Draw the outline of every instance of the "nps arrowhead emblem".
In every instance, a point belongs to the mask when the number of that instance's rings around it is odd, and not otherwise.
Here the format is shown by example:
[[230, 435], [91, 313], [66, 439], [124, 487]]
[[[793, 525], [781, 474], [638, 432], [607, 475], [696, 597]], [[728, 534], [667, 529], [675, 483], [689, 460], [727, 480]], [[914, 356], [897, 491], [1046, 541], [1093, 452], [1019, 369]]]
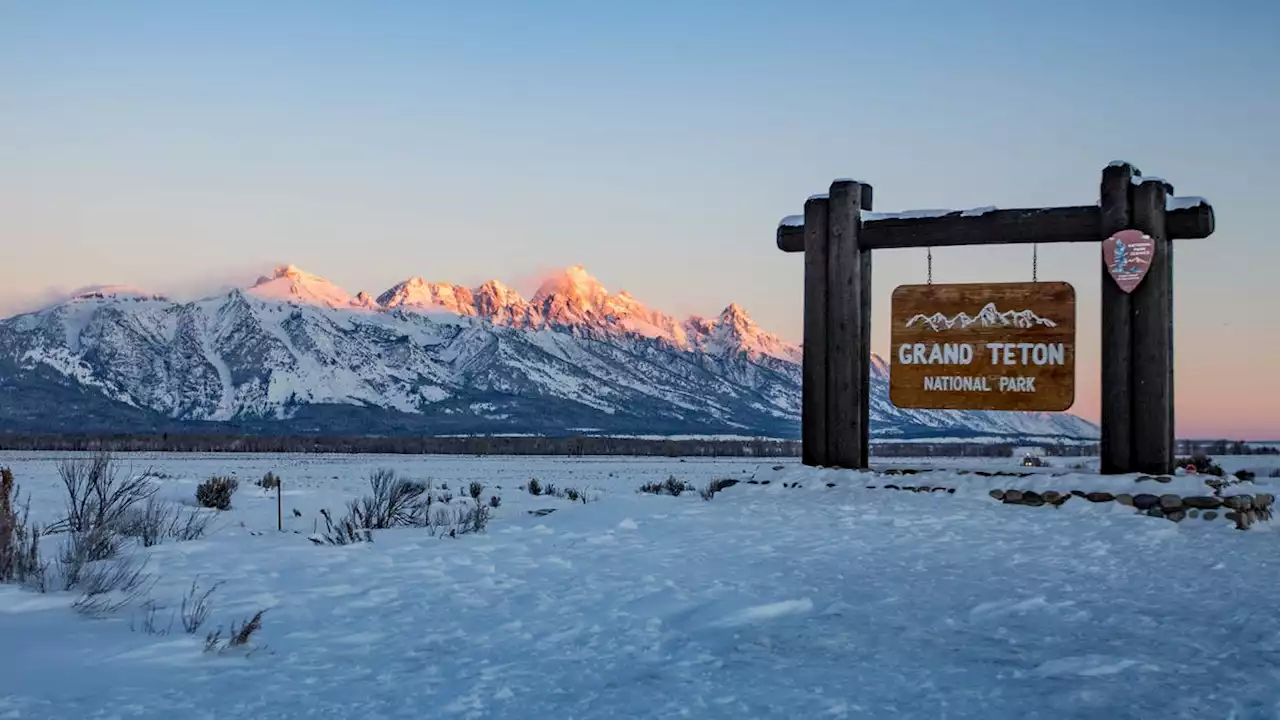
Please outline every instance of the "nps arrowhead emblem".
[[1137, 230], [1129, 229], [1118, 232], [1103, 242], [1103, 260], [1110, 275], [1123, 292], [1130, 293], [1138, 286], [1147, 273], [1154, 257], [1155, 243], [1151, 237]]

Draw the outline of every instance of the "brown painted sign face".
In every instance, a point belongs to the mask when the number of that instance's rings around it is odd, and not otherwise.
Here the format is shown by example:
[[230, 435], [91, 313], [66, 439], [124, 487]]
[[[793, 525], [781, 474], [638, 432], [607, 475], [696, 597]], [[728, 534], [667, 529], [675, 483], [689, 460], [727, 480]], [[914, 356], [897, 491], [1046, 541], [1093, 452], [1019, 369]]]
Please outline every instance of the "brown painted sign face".
[[1065, 411], [1074, 404], [1074, 355], [1076, 308], [1074, 287], [1062, 282], [908, 285], [894, 289], [891, 314], [890, 400], [900, 408], [1035, 411]]
[[1123, 292], [1131, 294], [1148, 272], [1155, 250], [1155, 244], [1151, 237], [1137, 230], [1130, 229], [1118, 232], [1103, 242], [1103, 260], [1109, 273]]

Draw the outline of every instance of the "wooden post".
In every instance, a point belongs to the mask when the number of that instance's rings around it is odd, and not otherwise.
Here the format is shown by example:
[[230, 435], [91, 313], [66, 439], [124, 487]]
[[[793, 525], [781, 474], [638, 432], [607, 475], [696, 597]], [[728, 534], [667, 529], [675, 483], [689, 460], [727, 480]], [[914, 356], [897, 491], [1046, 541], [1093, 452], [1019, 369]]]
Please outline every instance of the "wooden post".
[[[1131, 298], [1118, 287], [1110, 275], [1104, 259], [1099, 252], [1101, 279], [1101, 406], [1100, 470], [1103, 474], [1128, 473], [1132, 466], [1133, 427], [1131, 409]], [[1135, 168], [1127, 164], [1113, 164], [1103, 170], [1100, 199], [1101, 241], [1130, 226], [1130, 195]]]
[[1167, 236], [1165, 224], [1166, 198], [1172, 191], [1162, 180], [1147, 179], [1134, 187], [1132, 226], [1150, 236], [1155, 244], [1153, 257], [1146, 276], [1131, 295], [1132, 329], [1132, 411], [1133, 432], [1132, 471], [1153, 474], [1172, 473], [1174, 460], [1173, 392], [1172, 375], [1172, 245]]
[[827, 253], [828, 199], [824, 196], [810, 197], [804, 207], [804, 305], [802, 375], [802, 462], [808, 466], [823, 466], [828, 464], [827, 405], [826, 379], [828, 350], [827, 341]]
[[[858, 416], [861, 420], [861, 435], [859, 443], [860, 451], [858, 468], [869, 468], [870, 453], [869, 420], [870, 409], [871, 367], [871, 312], [873, 300], [872, 295], [872, 251], [861, 247], [859, 242], [860, 275], [861, 288], [860, 311], [862, 318], [862, 328], [861, 347], [857, 350], [862, 360], [862, 366], [860, 374], [860, 398]], [[861, 192], [861, 211], [873, 211], [873, 186], [863, 182], [860, 186]]]
[[862, 196], [861, 183], [839, 179], [830, 186], [828, 209], [827, 328], [827, 428], [830, 450], [829, 464], [844, 468], [864, 468], [866, 453], [862, 447], [865, 421], [862, 415], [864, 386], [863, 375], [869, 361], [860, 356], [870, 351], [864, 344], [863, 321], [862, 254], [858, 245]]
[[283, 532], [282, 495], [282, 488], [281, 490], [282, 481], [277, 477], [276, 487], [277, 493], [277, 509], [278, 531]]

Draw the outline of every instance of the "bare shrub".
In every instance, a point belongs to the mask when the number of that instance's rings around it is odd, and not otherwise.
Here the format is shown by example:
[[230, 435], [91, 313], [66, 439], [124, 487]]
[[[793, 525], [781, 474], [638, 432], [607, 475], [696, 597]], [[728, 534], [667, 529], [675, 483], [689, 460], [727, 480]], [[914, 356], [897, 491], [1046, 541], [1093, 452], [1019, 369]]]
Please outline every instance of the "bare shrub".
[[492, 495], [489, 500], [489, 506], [494, 509], [498, 508], [501, 504], [501, 498], [496, 495]]
[[419, 524], [427, 502], [422, 499], [429, 491], [429, 485], [398, 477], [394, 471], [389, 469], [380, 469], [372, 472], [369, 479], [371, 494], [348, 504], [348, 517], [357, 527], [368, 530], [381, 529]]
[[280, 487], [280, 478], [272, 472], [268, 472], [260, 480], [256, 481], [257, 485], [265, 490], [276, 489]]
[[738, 479], [725, 478], [720, 479], [713, 479], [706, 487], [699, 491], [701, 498], [707, 501], [713, 499], [714, 495], [719, 492], [738, 483]]
[[126, 539], [109, 528], [99, 527], [84, 532], [69, 532], [57, 559], [57, 570], [64, 589], [71, 590], [82, 586], [86, 581], [86, 573], [92, 564], [118, 557], [126, 544]]
[[165, 636], [171, 633], [174, 617], [171, 613], [167, 626], [162, 628], [159, 624], [159, 612], [165, 608], [153, 599], [148, 599], [140, 606], [141, 616], [140, 620], [136, 615], [130, 619], [130, 630], [136, 632], [142, 632], [148, 635]]
[[237, 478], [230, 477], [214, 476], [197, 486], [196, 493], [197, 502], [203, 507], [216, 509], [222, 511], [230, 509], [233, 496], [239, 485]]
[[188, 634], [195, 634], [205, 623], [211, 610], [209, 603], [209, 599], [212, 594], [222, 583], [216, 583], [201, 593], [198, 589], [197, 581], [193, 581], [191, 587], [181, 604], [181, 620], [184, 631]]
[[109, 453], [101, 452], [90, 458], [67, 459], [58, 464], [58, 472], [66, 491], [67, 512], [64, 519], [48, 528], [48, 532], [63, 532], [84, 533], [96, 528], [113, 528], [118, 526], [120, 520], [138, 505], [153, 496], [158, 489], [151, 481], [151, 471], [135, 476], [130, 471], [122, 473], [119, 465]]
[[542, 486], [536, 478], [532, 478], [529, 482], [527, 486], [528, 491], [531, 495], [538, 496], [542, 494]]
[[40, 551], [40, 529], [29, 522], [29, 499], [25, 502], [19, 502], [20, 490], [9, 468], [0, 468], [0, 583], [20, 583], [29, 585], [43, 592], [46, 588], [48, 564], [42, 561]]
[[489, 520], [491, 516], [491, 509], [477, 500], [473, 506], [461, 511], [462, 516], [459, 523], [459, 533], [479, 533], [485, 531]]
[[262, 617], [267, 610], [260, 610], [250, 619], [238, 624], [233, 624], [229, 635], [224, 641], [221, 627], [211, 632], [206, 637], [204, 652], [213, 652], [220, 653], [230, 650], [247, 648], [254, 634], [260, 630], [262, 625]]
[[469, 494], [472, 499], [478, 501], [483, 493], [484, 489], [484, 485], [482, 483], [472, 481], [469, 486]]
[[359, 527], [350, 517], [346, 517], [335, 523], [327, 509], [320, 510], [326, 524], [325, 532], [312, 535], [309, 539], [317, 545], [348, 545], [360, 542], [373, 542], [372, 530]]
[[198, 509], [184, 508], [177, 504], [159, 500], [153, 496], [148, 499], [143, 507], [132, 509], [121, 518], [118, 530], [122, 535], [136, 539], [145, 547], [151, 547], [159, 544], [168, 539], [179, 541], [187, 541], [199, 539], [205, 535], [213, 520], [213, 516]]
[[122, 555], [80, 566], [78, 570], [77, 581], [73, 587], [81, 593], [73, 604], [73, 608], [83, 614], [100, 617], [114, 612], [133, 603], [145, 594], [155, 582], [155, 577], [145, 571], [147, 563], [145, 558], [140, 560], [131, 555]]
[[639, 489], [640, 492], [662, 495], [670, 495], [674, 497], [680, 496], [683, 492], [695, 490], [694, 486], [684, 481], [679, 480], [671, 475], [665, 482], [648, 482], [642, 485]]

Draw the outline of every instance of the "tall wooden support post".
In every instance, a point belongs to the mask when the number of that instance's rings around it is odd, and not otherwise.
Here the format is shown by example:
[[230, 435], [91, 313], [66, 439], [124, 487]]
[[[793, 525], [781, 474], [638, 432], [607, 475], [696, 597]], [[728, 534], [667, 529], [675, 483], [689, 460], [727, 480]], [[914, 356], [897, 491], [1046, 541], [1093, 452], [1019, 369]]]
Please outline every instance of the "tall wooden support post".
[[[1131, 360], [1132, 356], [1131, 297], [1119, 288], [1110, 275], [1104, 259], [1099, 257], [1101, 276], [1101, 404], [1100, 469], [1104, 474], [1125, 473], [1132, 467], [1132, 445], [1133, 441]], [[1118, 163], [1107, 167], [1102, 174], [1100, 201], [1100, 241], [1130, 227], [1131, 207], [1130, 196], [1135, 169], [1128, 164]]]
[[[1102, 342], [1101, 471], [1106, 474], [1137, 472], [1162, 475], [1173, 471], [1175, 442], [1172, 336], [1172, 244], [1166, 221], [1166, 200], [1173, 189], [1159, 179], [1142, 179], [1139, 171], [1127, 164], [1117, 163], [1105, 168], [1101, 185], [1101, 236], [1104, 240], [1122, 229], [1137, 229], [1154, 240], [1154, 255], [1146, 275], [1131, 295], [1122, 291], [1102, 264]], [[1210, 229], [1190, 234], [1207, 235]]]
[[[863, 363], [860, 372], [860, 394], [858, 414], [861, 424], [861, 436], [859, 440], [860, 456], [859, 468], [869, 468], [870, 452], [870, 424], [869, 419], [872, 358], [871, 345], [872, 271], [872, 250], [862, 247], [860, 242], [859, 249], [861, 296], [859, 310], [862, 320], [861, 347], [857, 350]], [[861, 187], [861, 210], [870, 212], [873, 208], [872, 201], [872, 186], [864, 183]]]
[[1133, 468], [1137, 473], [1164, 474], [1172, 472], [1174, 463], [1174, 404], [1172, 338], [1172, 246], [1166, 230], [1166, 199], [1173, 189], [1161, 180], [1148, 179], [1135, 186], [1132, 193], [1132, 227], [1149, 235], [1155, 242], [1154, 254], [1146, 276], [1131, 296], [1132, 350], [1132, 375]]
[[829, 458], [826, 415], [827, 411], [827, 360], [828, 356], [827, 313], [827, 289], [828, 243], [827, 236], [828, 202], [826, 196], [814, 196], [805, 203], [803, 247], [804, 255], [804, 305], [802, 375], [802, 462], [808, 466], [826, 466]]
[[869, 348], [865, 343], [870, 312], [865, 302], [864, 283], [869, 283], [870, 277], [863, 278], [864, 264], [863, 253], [858, 241], [863, 200], [862, 183], [839, 179], [830, 186], [828, 206], [827, 327], [827, 407], [826, 420], [829, 450], [828, 464], [845, 468], [866, 468], [868, 455], [866, 446], [869, 400], [868, 394]]

